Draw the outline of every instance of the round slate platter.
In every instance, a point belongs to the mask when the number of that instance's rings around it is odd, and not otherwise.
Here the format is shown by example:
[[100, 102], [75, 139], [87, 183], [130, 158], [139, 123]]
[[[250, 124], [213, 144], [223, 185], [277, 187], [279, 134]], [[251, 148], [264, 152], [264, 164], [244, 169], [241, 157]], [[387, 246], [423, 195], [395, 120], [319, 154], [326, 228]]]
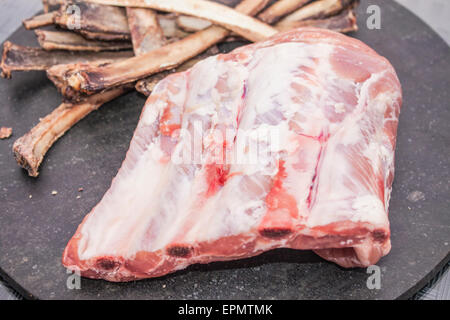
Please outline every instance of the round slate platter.
[[[94, 298], [137, 299], [203, 298], [210, 299], [377, 299], [408, 298], [420, 289], [449, 259], [450, 236], [449, 189], [450, 127], [449, 83], [450, 69], [450, 49], [434, 32], [407, 10], [391, 1], [375, 1], [381, 8], [381, 30], [368, 30], [366, 26], [368, 1], [362, 1], [358, 14], [360, 30], [352, 35], [362, 40], [389, 59], [397, 70], [404, 92], [404, 103], [400, 118], [396, 156], [396, 174], [390, 206], [390, 216], [392, 236], [392, 251], [377, 264], [381, 271], [381, 288], [369, 290], [367, 284], [368, 274], [365, 269], [346, 270], [322, 260], [311, 252], [279, 249], [249, 259], [192, 266], [185, 270], [160, 278], [128, 283], [111, 283], [101, 280], [81, 279], [81, 289], [69, 289], [67, 283], [70, 276], [60, 263], [63, 249], [86, 213], [101, 199], [123, 160], [145, 99], [137, 93], [130, 93], [105, 105], [75, 126], [52, 147], [42, 164], [39, 179], [30, 178], [16, 164], [11, 151], [12, 143], [60, 103], [60, 97], [43, 72], [16, 73], [11, 80], [0, 80], [0, 126], [13, 126], [14, 133], [11, 139], [0, 141], [0, 272], [19, 292], [29, 298], [89, 299]], [[36, 45], [33, 33], [20, 28], [9, 39], [21, 45]], [[79, 187], [85, 188], [82, 193], [77, 192]]]

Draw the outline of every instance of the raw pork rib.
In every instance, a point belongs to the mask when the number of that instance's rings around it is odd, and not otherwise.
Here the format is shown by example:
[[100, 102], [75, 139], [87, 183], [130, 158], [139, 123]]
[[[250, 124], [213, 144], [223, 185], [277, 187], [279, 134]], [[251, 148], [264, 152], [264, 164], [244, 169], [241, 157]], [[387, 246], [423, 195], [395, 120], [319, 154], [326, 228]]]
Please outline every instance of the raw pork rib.
[[[121, 281], [161, 276], [192, 264], [249, 257], [274, 248], [312, 249], [324, 258], [345, 267], [368, 266], [375, 263], [390, 250], [388, 207], [394, 173], [394, 153], [398, 119], [401, 103], [401, 87], [395, 72], [389, 62], [360, 41], [331, 31], [307, 28], [279, 34], [266, 41], [239, 48], [228, 54], [222, 54], [203, 60], [187, 71], [171, 75], [157, 85], [146, 103], [123, 165], [102, 200], [83, 221], [64, 251], [63, 264], [87, 277]], [[253, 156], [253, 161], [241, 160], [247, 156]]]

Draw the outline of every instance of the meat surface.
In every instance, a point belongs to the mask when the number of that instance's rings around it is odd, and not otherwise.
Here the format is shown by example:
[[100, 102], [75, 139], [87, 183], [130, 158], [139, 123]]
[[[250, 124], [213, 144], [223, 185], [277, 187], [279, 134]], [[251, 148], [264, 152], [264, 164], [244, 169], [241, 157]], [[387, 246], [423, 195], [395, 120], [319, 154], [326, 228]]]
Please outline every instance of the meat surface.
[[393, 68], [387, 60], [358, 40], [327, 30], [306, 28], [278, 34], [266, 41], [239, 48], [228, 54], [221, 54], [203, 60], [187, 71], [170, 75], [157, 84], [145, 105], [124, 163], [102, 200], [85, 218], [63, 252], [63, 263], [67, 268], [80, 271], [83, 276], [114, 281], [124, 281], [161, 276], [184, 268], [191, 264], [236, 259], [253, 256], [274, 248], [312, 249], [324, 258], [345, 267], [368, 266], [375, 263], [390, 250], [390, 231], [388, 217], [388, 206], [394, 174], [394, 155], [398, 118], [402, 101], [400, 84]]

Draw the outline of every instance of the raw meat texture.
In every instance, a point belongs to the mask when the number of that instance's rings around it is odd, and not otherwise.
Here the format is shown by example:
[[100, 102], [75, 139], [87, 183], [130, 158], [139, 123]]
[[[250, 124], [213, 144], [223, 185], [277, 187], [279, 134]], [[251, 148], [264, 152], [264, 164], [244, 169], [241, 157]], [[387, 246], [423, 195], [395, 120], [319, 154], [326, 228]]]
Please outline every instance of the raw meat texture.
[[[344, 267], [367, 266], [375, 263], [390, 251], [390, 233], [388, 217], [388, 205], [394, 173], [394, 154], [398, 119], [401, 103], [401, 87], [393, 68], [387, 60], [358, 40], [327, 30], [305, 28], [279, 34], [266, 41], [239, 48], [230, 53], [207, 58], [187, 71], [171, 75], [157, 85], [146, 103], [123, 165], [102, 200], [83, 221], [65, 249], [62, 263], [68, 268], [80, 271], [83, 276], [114, 281], [123, 281], [160, 276], [186, 267], [191, 264], [248, 257], [279, 247], [316, 250], [319, 255]], [[237, 156], [253, 157], [258, 161], [229, 161]], [[196, 149], [196, 134], [205, 137]], [[248, 148], [256, 137], [258, 151]], [[183, 153], [191, 148], [195, 151]]]

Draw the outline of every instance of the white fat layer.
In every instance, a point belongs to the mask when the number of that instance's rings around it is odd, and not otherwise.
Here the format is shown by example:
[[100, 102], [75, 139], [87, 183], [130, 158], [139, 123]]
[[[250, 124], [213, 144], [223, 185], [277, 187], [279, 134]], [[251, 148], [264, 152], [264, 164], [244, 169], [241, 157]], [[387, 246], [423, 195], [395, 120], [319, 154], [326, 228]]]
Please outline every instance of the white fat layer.
[[[382, 72], [372, 75], [360, 88], [358, 96], [358, 104], [352, 115], [346, 118], [338, 129], [327, 142], [324, 153], [324, 158], [319, 172], [317, 197], [318, 201], [312, 209], [308, 219], [307, 227], [314, 227], [346, 220], [356, 222], [367, 222], [375, 226], [384, 226], [388, 225], [387, 210], [387, 204], [390, 193], [390, 189], [385, 185], [385, 198], [383, 202], [377, 195], [378, 184], [375, 178], [381, 179], [386, 183], [390, 170], [393, 170], [393, 160], [394, 150], [383, 130], [386, 119], [384, 116], [387, 106], [393, 103], [399, 96], [399, 92], [380, 93], [373, 100], [369, 96], [370, 88], [381, 80], [386, 72]], [[372, 172], [366, 172], [369, 167]]]
[[[171, 177], [167, 172], [168, 166], [162, 164], [152, 157], [152, 147], [142, 154], [140, 160], [130, 172], [121, 172], [114, 181], [112, 186], [103, 199], [95, 208], [82, 228], [82, 236], [79, 255], [81, 259], [87, 259], [96, 255], [119, 254], [133, 250], [136, 244], [134, 239], [142, 239], [145, 232], [152, 217], [151, 213], [155, 211], [160, 193]], [[134, 189], [139, 187], [144, 189]]]

